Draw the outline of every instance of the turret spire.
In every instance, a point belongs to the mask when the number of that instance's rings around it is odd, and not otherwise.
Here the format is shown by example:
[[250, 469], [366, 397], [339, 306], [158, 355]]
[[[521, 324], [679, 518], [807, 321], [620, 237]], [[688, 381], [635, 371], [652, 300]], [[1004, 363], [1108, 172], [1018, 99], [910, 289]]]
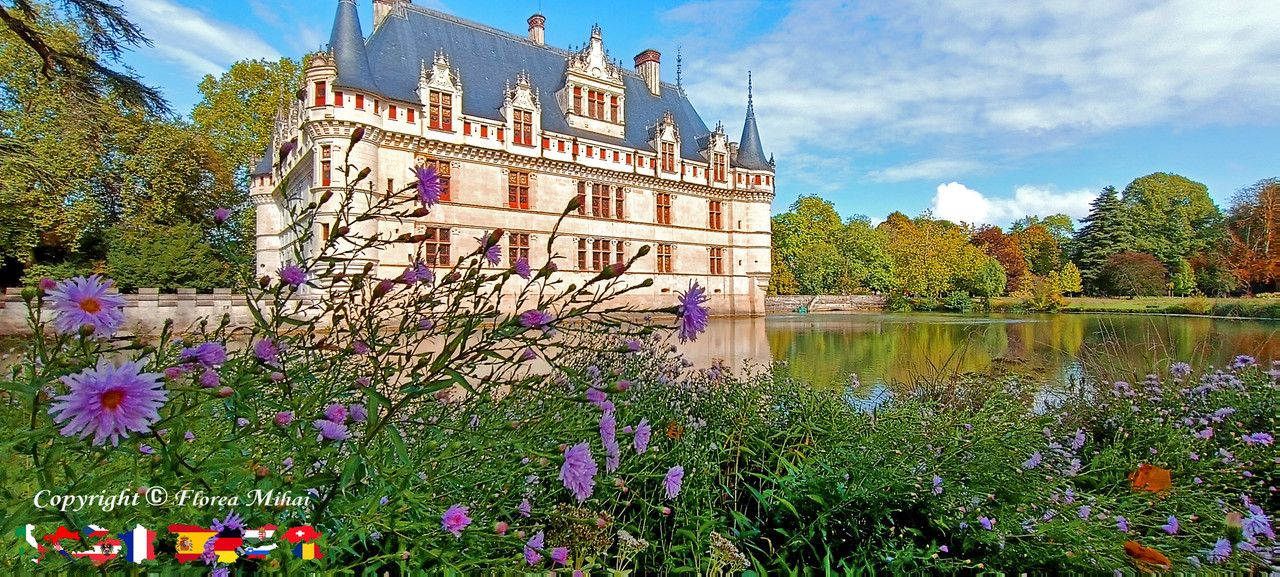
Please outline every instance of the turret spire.
[[738, 151], [734, 165], [752, 170], [763, 170], [768, 171], [773, 169], [763, 151], [754, 110], [753, 95], [753, 78], [749, 71], [748, 84], [748, 102], [747, 113], [742, 136], [738, 147]]
[[329, 45], [338, 71], [338, 76], [335, 85], [363, 90], [379, 93], [367, 56], [356, 0], [340, 0]]

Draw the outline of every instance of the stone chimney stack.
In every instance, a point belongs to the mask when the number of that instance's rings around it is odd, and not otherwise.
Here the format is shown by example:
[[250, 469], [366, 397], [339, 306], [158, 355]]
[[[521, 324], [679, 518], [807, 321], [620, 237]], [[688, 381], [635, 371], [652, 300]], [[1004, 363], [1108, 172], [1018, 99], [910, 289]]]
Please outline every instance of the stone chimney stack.
[[635, 69], [645, 82], [652, 94], [656, 95], [660, 95], [660, 53], [653, 49], [649, 49], [641, 53], [635, 57]]
[[540, 46], [545, 45], [545, 26], [546, 18], [541, 14], [536, 14], [528, 19], [529, 31], [529, 39], [536, 44]]

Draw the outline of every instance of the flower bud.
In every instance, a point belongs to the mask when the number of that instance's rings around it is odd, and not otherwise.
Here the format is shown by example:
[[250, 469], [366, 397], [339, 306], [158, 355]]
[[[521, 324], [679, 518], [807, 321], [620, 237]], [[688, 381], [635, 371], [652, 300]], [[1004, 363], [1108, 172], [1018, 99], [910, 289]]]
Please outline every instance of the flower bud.
[[222, 398], [227, 398], [234, 394], [234, 389], [228, 386], [223, 386], [217, 390], [217, 395]]
[[583, 205], [582, 201], [579, 197], [575, 196], [570, 198], [570, 200], [565, 210], [566, 213], [575, 211], [580, 209]]
[[323, 205], [327, 203], [332, 198], [333, 194], [333, 190], [326, 190], [322, 195], [319, 200], [318, 204]]
[[265, 289], [269, 287], [271, 283], [271, 277], [263, 275], [259, 280], [259, 284], [261, 288]]
[[497, 534], [501, 535], [505, 535], [509, 529], [509, 524], [505, 522], [497, 522], [494, 529]]
[[267, 466], [263, 465], [263, 466], [258, 467], [255, 473], [258, 478], [264, 478], [268, 476], [270, 472], [270, 470]]
[[500, 242], [505, 233], [503, 229], [494, 229], [486, 239], [485, 244], [486, 249], [496, 245]]
[[93, 335], [96, 331], [96, 327], [91, 323], [86, 323], [80, 327], [79, 334], [83, 337], [89, 337]]
[[651, 252], [651, 245], [642, 245], [637, 252], [637, 257], [643, 257], [647, 255]]
[[228, 220], [230, 216], [230, 212], [225, 208], [219, 208], [214, 211], [213, 219], [215, 223], [220, 225], [224, 223]]
[[383, 279], [375, 287], [373, 293], [373, 298], [380, 298], [390, 292], [394, 287], [394, 281]]
[[360, 171], [357, 176], [355, 182], [359, 182], [364, 180], [370, 175], [371, 171], [371, 167], [366, 167]]
[[52, 279], [48, 277], [44, 277], [39, 281], [38, 285], [38, 289], [44, 292], [48, 292], [57, 289], [57, 282]]
[[176, 379], [181, 376], [183, 371], [180, 367], [169, 367], [164, 370], [164, 374], [166, 378], [171, 379]]
[[349, 143], [349, 147], [353, 147], [358, 143], [365, 137], [366, 129], [363, 125], [355, 129], [352, 133], [350, 137]]

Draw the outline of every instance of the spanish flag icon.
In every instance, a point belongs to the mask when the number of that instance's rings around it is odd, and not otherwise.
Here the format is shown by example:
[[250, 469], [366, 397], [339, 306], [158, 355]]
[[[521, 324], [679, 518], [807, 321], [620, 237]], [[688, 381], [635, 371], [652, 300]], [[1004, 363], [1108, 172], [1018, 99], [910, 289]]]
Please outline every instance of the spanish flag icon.
[[313, 543], [303, 543], [294, 548], [292, 552], [298, 559], [309, 560], [323, 558], [324, 554], [320, 550], [319, 546]]

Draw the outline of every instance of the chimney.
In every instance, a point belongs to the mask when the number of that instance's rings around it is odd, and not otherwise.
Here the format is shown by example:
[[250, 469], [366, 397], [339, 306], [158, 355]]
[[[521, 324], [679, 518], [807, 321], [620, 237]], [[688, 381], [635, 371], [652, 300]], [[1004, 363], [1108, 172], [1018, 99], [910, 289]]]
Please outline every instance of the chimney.
[[660, 96], [660, 53], [653, 49], [649, 49], [641, 53], [635, 57], [635, 70], [640, 75], [647, 85], [652, 94]]
[[540, 46], [545, 45], [545, 24], [546, 18], [540, 14], [536, 14], [528, 19], [529, 31], [529, 39], [536, 44]]
[[391, 12], [397, 0], [373, 0], [374, 20], [373, 18], [374, 28], [380, 26]]

